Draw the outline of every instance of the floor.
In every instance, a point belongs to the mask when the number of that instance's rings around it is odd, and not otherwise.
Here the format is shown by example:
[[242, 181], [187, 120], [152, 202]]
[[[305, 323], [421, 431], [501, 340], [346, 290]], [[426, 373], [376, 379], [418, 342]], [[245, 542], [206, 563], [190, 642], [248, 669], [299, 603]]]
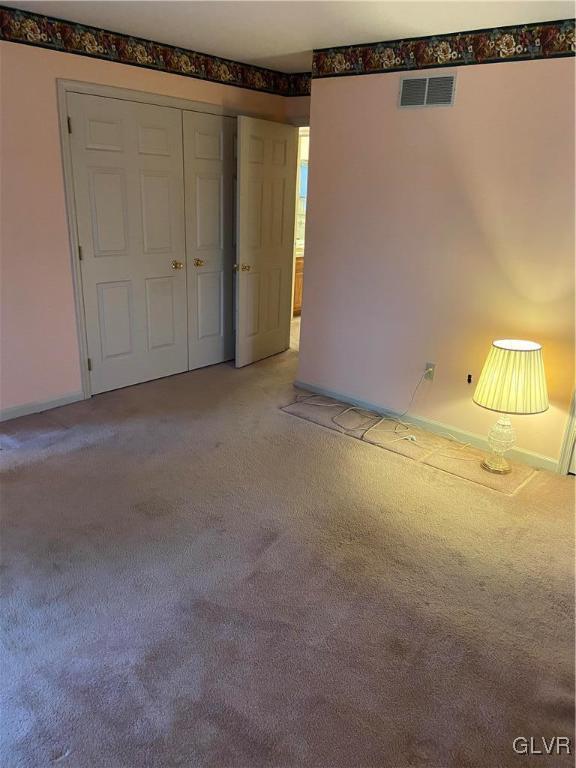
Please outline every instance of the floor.
[[[516, 736], [573, 735], [574, 480], [542, 472], [511, 497], [293, 417], [278, 409], [292, 399], [297, 357], [294, 350], [238, 371], [226, 364], [111, 393], [45, 413], [4, 424], [2, 507], [2, 733], [0, 764], [12, 768], [170, 768], [178, 766], [309, 768], [447, 768], [529, 766], [535, 760], [512, 753]], [[572, 766], [572, 757], [560, 756], [541, 764]]]

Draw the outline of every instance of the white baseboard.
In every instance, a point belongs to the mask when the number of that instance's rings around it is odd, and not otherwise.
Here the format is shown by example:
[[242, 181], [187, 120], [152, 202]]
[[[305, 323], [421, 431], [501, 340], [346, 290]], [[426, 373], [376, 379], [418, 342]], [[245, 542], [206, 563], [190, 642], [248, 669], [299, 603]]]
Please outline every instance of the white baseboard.
[[53, 400], [25, 404], [0, 410], [0, 422], [18, 418], [22, 416], [33, 414], [70, 404], [85, 399], [83, 392], [77, 392], [72, 394]]
[[[447, 433], [460, 440], [483, 450], [487, 450], [487, 439], [479, 435], [423, 417], [408, 414], [402, 417], [402, 420], [432, 432], [442, 434]], [[312, 393], [327, 396], [386, 416], [398, 417], [400, 414], [385, 409], [372, 403], [355, 398], [345, 394], [299, 381], [295, 381], [294, 386]], [[507, 453], [508, 457], [513, 460], [522, 462], [531, 466], [553, 472], [558, 472], [558, 461], [554, 459], [521, 448], [514, 448]]]

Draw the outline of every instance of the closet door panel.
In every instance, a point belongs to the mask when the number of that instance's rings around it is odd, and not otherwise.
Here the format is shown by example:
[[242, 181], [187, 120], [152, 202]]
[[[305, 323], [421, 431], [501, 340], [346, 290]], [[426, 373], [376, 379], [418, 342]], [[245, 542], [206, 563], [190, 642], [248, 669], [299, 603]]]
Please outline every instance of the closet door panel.
[[183, 116], [186, 238], [188, 273], [188, 329], [190, 370], [234, 358], [233, 318], [234, 216], [234, 163], [233, 150], [236, 122], [234, 118], [184, 111]]
[[79, 244], [82, 249], [81, 273], [89, 359], [91, 363], [90, 381], [93, 394], [188, 370], [188, 345], [182, 130], [181, 110], [97, 96], [68, 93], [67, 103], [72, 129], [70, 136]]

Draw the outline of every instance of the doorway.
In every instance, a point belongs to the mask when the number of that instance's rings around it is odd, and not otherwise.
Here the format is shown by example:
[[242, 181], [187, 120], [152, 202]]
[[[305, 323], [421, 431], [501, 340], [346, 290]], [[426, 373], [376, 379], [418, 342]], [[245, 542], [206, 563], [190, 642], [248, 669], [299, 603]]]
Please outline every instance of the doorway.
[[70, 235], [79, 259], [74, 259], [76, 294], [86, 354], [85, 396], [95, 394], [233, 359], [237, 368], [289, 348], [292, 289], [294, 208], [296, 195], [297, 129], [288, 125], [245, 117], [207, 113], [100, 94], [68, 91], [65, 95], [67, 132], [63, 135], [71, 158], [65, 178], [73, 204]]
[[299, 349], [300, 327], [303, 299], [304, 263], [308, 175], [309, 149], [309, 127], [300, 127], [298, 137], [298, 147], [296, 191], [294, 234], [294, 276], [293, 311], [291, 333], [291, 348]]

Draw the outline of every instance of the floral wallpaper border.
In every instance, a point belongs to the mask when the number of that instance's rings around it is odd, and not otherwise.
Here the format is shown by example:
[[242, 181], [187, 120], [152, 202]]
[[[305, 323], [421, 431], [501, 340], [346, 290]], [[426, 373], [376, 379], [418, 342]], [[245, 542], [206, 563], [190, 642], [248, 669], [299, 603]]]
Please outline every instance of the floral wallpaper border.
[[491, 63], [508, 61], [535, 60], [575, 55], [575, 20], [571, 19], [400, 40], [328, 48], [314, 51], [312, 73], [283, 73], [185, 49], [0, 5], [0, 40], [25, 44], [132, 65], [283, 96], [305, 96], [311, 93], [311, 79]]
[[0, 40], [31, 45], [59, 51], [143, 67], [228, 85], [285, 96], [301, 96], [310, 94], [310, 73], [287, 74], [148, 40], [129, 36], [0, 5]]
[[575, 55], [575, 19], [563, 20], [447, 34], [443, 35], [329, 48], [314, 51], [313, 58], [312, 79], [319, 78], [369, 74], [439, 67], [468, 65], [527, 60], [536, 60]]

